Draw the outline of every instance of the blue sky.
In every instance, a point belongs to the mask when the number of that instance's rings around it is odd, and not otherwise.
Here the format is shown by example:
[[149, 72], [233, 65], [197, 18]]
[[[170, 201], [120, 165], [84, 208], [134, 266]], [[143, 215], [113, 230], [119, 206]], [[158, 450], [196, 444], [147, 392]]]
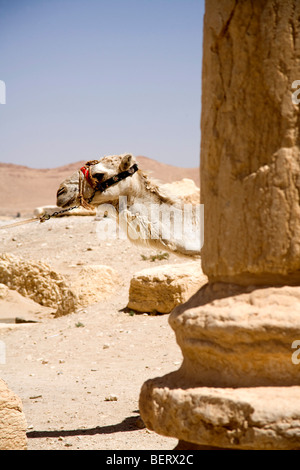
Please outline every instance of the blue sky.
[[0, 104], [0, 161], [38, 168], [54, 167], [77, 161], [99, 158], [107, 154], [131, 153], [146, 156], [168, 164], [185, 167], [199, 166], [200, 140], [202, 33], [204, 0], [0, 0], [0, 79], [6, 83], [6, 104]]

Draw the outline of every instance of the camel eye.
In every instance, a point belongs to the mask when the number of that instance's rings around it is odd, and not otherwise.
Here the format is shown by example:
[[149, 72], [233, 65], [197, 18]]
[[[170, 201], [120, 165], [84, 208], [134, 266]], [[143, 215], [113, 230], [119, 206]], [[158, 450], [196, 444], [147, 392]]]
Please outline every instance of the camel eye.
[[94, 175], [93, 175], [99, 182], [103, 180], [104, 176], [104, 173], [98, 173]]

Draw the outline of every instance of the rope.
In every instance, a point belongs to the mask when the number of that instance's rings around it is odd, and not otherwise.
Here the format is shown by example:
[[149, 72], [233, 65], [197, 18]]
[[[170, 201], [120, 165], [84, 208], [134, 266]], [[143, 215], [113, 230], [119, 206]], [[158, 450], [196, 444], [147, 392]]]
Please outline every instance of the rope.
[[26, 224], [40, 220], [40, 218], [35, 218], [28, 219], [24, 221], [20, 221], [15, 223], [8, 224], [3, 226], [0, 226], [0, 230], [21, 225]]
[[5, 225], [0, 226], [0, 230], [22, 225], [38, 221], [42, 223], [50, 219], [51, 218], [66, 212], [68, 212], [74, 209], [79, 207], [79, 205], [75, 206], [73, 206], [69, 208], [54, 212], [51, 214], [46, 213], [39, 217], [36, 217], [13, 223]]

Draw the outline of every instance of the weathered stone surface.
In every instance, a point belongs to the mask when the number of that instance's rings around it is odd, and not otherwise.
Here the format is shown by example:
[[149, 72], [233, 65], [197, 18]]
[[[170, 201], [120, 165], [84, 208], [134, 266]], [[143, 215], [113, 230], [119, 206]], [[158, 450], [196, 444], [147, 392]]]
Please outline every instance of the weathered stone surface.
[[79, 273], [69, 277], [72, 289], [76, 294], [79, 302], [81, 306], [86, 306], [102, 300], [110, 296], [115, 292], [121, 281], [117, 271], [109, 266], [101, 265], [89, 265], [80, 269]]
[[136, 273], [131, 280], [129, 294], [128, 308], [141, 312], [150, 312], [167, 313], [171, 312], [174, 307], [184, 302], [199, 289], [199, 287], [207, 282], [207, 278], [202, 273], [199, 260], [194, 262], [161, 266], [145, 269]]
[[[202, 387], [188, 389], [178, 378], [174, 379], [171, 375], [162, 378], [150, 380], [144, 383], [141, 393], [139, 406], [142, 418], [147, 428], [165, 436], [176, 437], [181, 440], [201, 446], [209, 447], [260, 450], [283, 449], [300, 449], [300, 387], [265, 387], [239, 388], [235, 389]], [[186, 448], [190, 449], [194, 447], [187, 444]]]
[[[207, 284], [188, 302], [175, 308], [168, 319], [175, 332], [177, 341], [182, 351], [184, 359], [180, 374], [184, 375], [186, 382], [189, 386], [203, 385], [215, 387], [235, 387], [285, 385], [300, 385], [300, 368], [292, 362], [292, 343], [300, 338], [300, 286], [269, 287], [257, 289], [251, 287], [243, 289], [235, 285], [217, 284], [213, 285]], [[228, 297], [223, 297], [225, 289]]]
[[9, 290], [9, 288], [4, 284], [0, 284], [0, 299], [4, 299], [8, 296]]
[[27, 450], [27, 439], [26, 434], [27, 424], [22, 408], [22, 403], [19, 397], [9, 390], [5, 382], [0, 378], [0, 450]]
[[69, 287], [66, 281], [62, 275], [56, 272], [44, 263], [37, 261], [28, 261], [11, 254], [0, 254], [0, 281], [11, 289], [16, 290], [24, 296], [32, 299], [36, 302], [44, 306], [56, 308], [56, 315], [59, 316], [69, 313], [75, 310], [77, 303], [77, 299], [76, 295]]
[[181, 441], [186, 441], [185, 448], [193, 449], [188, 444], [208, 447], [251, 449], [287, 449], [300, 448], [299, 430], [300, 404], [300, 345], [293, 345], [295, 340], [300, 340], [300, 286], [267, 287], [243, 286], [233, 284], [217, 283], [205, 285], [184, 304], [177, 306], [170, 315], [169, 322], [174, 331], [183, 355], [183, 361], [180, 369], [163, 377], [147, 381], [141, 389], [139, 410], [146, 427], [166, 436], [176, 437]]
[[233, 0], [207, 0], [204, 22], [201, 137], [201, 201], [205, 206], [204, 237], [205, 241], [202, 251], [202, 267], [209, 280], [242, 283], [283, 283], [296, 284], [300, 282], [300, 209], [299, 205], [300, 173], [299, 131], [300, 115], [299, 105], [292, 102], [292, 82], [300, 78], [300, 43], [299, 28], [300, 4], [297, 0], [253, 2], [237, 2]]
[[200, 204], [200, 188], [197, 187], [194, 181], [188, 178], [183, 178], [182, 180], [164, 184], [163, 188], [164, 187], [168, 193], [172, 193], [179, 198], [186, 204]]

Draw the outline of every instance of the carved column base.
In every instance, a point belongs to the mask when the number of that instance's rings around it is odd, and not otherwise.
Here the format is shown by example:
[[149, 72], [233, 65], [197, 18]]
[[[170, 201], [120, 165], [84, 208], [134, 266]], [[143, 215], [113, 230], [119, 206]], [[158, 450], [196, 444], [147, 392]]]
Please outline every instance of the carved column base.
[[182, 351], [184, 359], [180, 369], [167, 375], [149, 380], [144, 383], [140, 395], [140, 412], [146, 427], [160, 434], [178, 439], [181, 445], [198, 446], [202, 449], [214, 448], [245, 449], [300, 449], [300, 362], [300, 345], [295, 347], [295, 340], [300, 340], [300, 287], [289, 287], [245, 288], [235, 285], [207, 284], [186, 303], [174, 309], [168, 320], [175, 332], [177, 341]]

